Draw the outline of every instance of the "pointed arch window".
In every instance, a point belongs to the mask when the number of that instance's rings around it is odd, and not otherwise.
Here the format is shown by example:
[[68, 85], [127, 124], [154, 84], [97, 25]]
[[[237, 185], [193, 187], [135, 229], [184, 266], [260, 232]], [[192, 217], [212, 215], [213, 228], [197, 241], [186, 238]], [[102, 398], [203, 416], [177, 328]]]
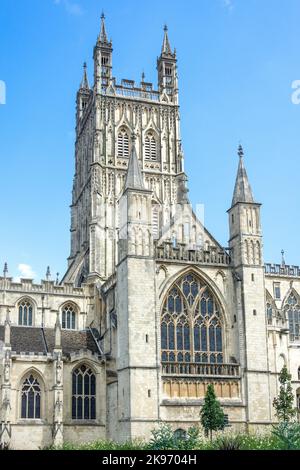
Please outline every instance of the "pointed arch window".
[[291, 342], [300, 342], [300, 305], [298, 300], [294, 293], [291, 293], [288, 298], [285, 305], [284, 309], [287, 320], [288, 318], [289, 336]]
[[156, 138], [153, 132], [150, 132], [146, 135], [145, 140], [145, 160], [152, 161], [157, 161], [158, 159], [158, 154], [157, 143]]
[[21, 326], [32, 326], [33, 324], [33, 306], [32, 304], [29, 300], [25, 299], [18, 303], [18, 324]]
[[161, 320], [161, 353], [162, 362], [184, 362], [207, 363], [223, 363], [224, 356], [223, 347], [223, 326], [220, 306], [216, 298], [208, 286], [197, 278], [194, 274], [187, 274], [180, 279], [170, 290], [164, 305]]
[[31, 375], [25, 379], [22, 386], [21, 399], [21, 419], [41, 419], [41, 388], [38, 379]]
[[117, 150], [118, 152], [118, 157], [128, 158], [129, 156], [129, 138], [127, 130], [125, 128], [121, 128], [118, 134]]
[[92, 420], [96, 419], [96, 377], [92, 370], [88, 366], [83, 365], [76, 369], [75, 369], [72, 375], [72, 419], [77, 420]]
[[73, 330], [77, 329], [76, 328], [76, 311], [75, 307], [71, 304], [68, 304], [63, 307], [62, 312], [62, 329]]

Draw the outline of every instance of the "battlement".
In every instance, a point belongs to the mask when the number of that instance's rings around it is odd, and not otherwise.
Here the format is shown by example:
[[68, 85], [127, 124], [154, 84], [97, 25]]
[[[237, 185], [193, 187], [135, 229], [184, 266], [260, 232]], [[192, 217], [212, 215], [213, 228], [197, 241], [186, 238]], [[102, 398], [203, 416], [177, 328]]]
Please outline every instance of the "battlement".
[[35, 284], [32, 279], [26, 279], [22, 278], [19, 282], [14, 282], [13, 278], [9, 277], [0, 277], [0, 291], [9, 291], [27, 293], [38, 293], [65, 295], [63, 294], [75, 296], [73, 295], [83, 296], [84, 294], [83, 288], [79, 287], [74, 287], [73, 283], [56, 284], [55, 281], [42, 280], [40, 284]]
[[[115, 77], [112, 81], [112, 86], [114, 91], [116, 95], [129, 98], [154, 101], [159, 102], [160, 100], [160, 92], [153, 90], [153, 84], [149, 82], [141, 82], [139, 86], [136, 85], [134, 80], [122, 79], [121, 84], [117, 84]], [[111, 88], [107, 89], [107, 94], [111, 94]]]
[[294, 277], [300, 277], [300, 268], [299, 266], [295, 266], [279, 264], [274, 264], [268, 263], [266, 264], [265, 265], [265, 273], [268, 275]]
[[210, 247], [207, 249], [200, 248], [196, 249], [189, 249], [187, 245], [182, 243], [178, 243], [175, 247], [171, 241], [169, 242], [164, 242], [162, 245], [156, 246], [156, 260], [162, 260], [175, 261], [195, 263], [200, 264], [206, 264], [228, 266], [231, 264], [231, 259], [229, 254], [225, 249], [221, 250], [217, 247]]

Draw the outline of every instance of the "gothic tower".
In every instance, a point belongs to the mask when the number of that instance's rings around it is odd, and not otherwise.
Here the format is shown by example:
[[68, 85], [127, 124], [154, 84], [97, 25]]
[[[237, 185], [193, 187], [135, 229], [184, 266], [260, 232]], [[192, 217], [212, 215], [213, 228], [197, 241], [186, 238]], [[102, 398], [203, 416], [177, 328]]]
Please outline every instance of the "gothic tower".
[[[241, 365], [244, 371], [244, 400], [248, 403], [246, 420], [247, 424], [258, 424], [266, 420], [266, 416], [270, 416], [269, 389], [269, 368], [267, 346], [267, 332], [265, 314], [265, 283], [264, 279], [263, 244], [260, 214], [261, 204], [255, 202], [244, 164], [244, 151], [239, 145], [239, 164], [231, 208], [228, 212], [229, 216], [230, 235], [229, 246], [231, 251], [235, 282], [238, 319], [242, 334], [240, 339], [242, 352]], [[264, 407], [260, 406], [264, 402]]]
[[157, 60], [158, 76], [158, 90], [156, 91], [151, 83], [145, 81], [144, 74], [141, 82], [137, 85], [133, 80], [123, 79], [120, 84], [113, 76], [112, 61], [112, 42], [108, 39], [104, 15], [101, 16], [101, 29], [94, 50], [94, 85], [90, 88], [85, 64], [83, 78], [77, 97], [76, 141], [75, 152], [75, 171], [71, 211], [71, 251], [68, 261], [68, 269], [62, 281], [74, 282], [78, 287], [84, 282], [103, 282], [113, 273], [118, 262], [119, 208], [120, 197], [123, 193], [129, 158], [133, 147], [132, 134], [136, 135], [135, 146], [145, 188], [151, 191], [153, 232], [157, 238], [164, 224], [168, 224], [177, 204], [178, 183], [183, 174], [183, 154], [181, 146], [176, 52], [171, 50], [167, 29], [165, 26], [161, 55]]

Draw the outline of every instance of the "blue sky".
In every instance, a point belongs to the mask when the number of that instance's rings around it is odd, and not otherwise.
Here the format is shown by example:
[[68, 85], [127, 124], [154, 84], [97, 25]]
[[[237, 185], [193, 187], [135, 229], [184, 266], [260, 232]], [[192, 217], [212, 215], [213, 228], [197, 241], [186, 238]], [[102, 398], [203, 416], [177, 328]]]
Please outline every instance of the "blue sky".
[[10, 276], [32, 275], [38, 280], [45, 275], [47, 265], [51, 266], [52, 275], [64, 273], [69, 252], [69, 210], [74, 164], [74, 134], [75, 98], [82, 72], [82, 64], [86, 59], [92, 79], [92, 53], [99, 29], [101, 10], [105, 11], [107, 28], [114, 45], [114, 77], [139, 80], [143, 69], [147, 80], [157, 83], [156, 58], [160, 52], [164, 23], [168, 23], [171, 46], [176, 46], [178, 55], [182, 135], [192, 203], [204, 203], [206, 226], [223, 245], [227, 247], [228, 231], [226, 211], [230, 205], [238, 161], [235, 151], [240, 141], [244, 146], [247, 169], [256, 200], [262, 203], [265, 261], [279, 262], [281, 249], [286, 249], [286, 263], [300, 264], [299, 238], [300, 106], [292, 103], [292, 82], [300, 78], [299, 30], [300, 0], [172, 0], [144, 2], [128, 0], [1, 0], [0, 23], [0, 80], [5, 82], [7, 90], [6, 105], [0, 105], [0, 145], [1, 167], [0, 200], [1, 215], [0, 246], [0, 264], [8, 262]]

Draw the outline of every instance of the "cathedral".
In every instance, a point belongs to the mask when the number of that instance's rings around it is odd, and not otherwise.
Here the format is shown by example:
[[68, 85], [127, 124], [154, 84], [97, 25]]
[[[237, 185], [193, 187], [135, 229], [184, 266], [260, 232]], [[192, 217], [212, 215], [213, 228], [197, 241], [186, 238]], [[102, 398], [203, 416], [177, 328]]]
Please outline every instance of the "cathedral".
[[0, 281], [0, 443], [14, 449], [36, 449], [67, 442], [78, 443], [106, 439], [120, 442], [137, 438], [149, 438], [152, 430], [162, 423], [170, 424], [175, 433], [184, 433], [189, 427], [199, 424], [199, 413], [208, 384], [213, 384], [232, 431], [244, 432], [268, 429], [276, 420], [272, 403], [279, 390], [278, 375], [285, 363], [290, 372], [296, 405], [300, 410], [300, 267], [286, 265], [283, 255], [281, 264], [265, 264], [263, 256], [263, 236], [261, 224], [261, 204], [255, 200], [245, 168], [243, 147], [239, 146], [237, 158], [238, 167], [232, 202], [228, 211], [229, 238], [228, 247], [221, 246], [196, 215], [189, 201], [180, 130], [180, 111], [178, 97], [177, 54], [171, 47], [166, 26], [161, 52], [157, 60], [158, 88], [147, 82], [143, 74], [140, 84], [128, 79], [118, 81], [113, 75], [113, 50], [102, 14], [100, 32], [94, 48], [94, 78], [90, 87], [86, 64], [77, 96], [75, 158], [70, 227], [71, 240], [67, 271], [61, 281], [52, 279], [49, 269], [39, 285], [31, 279], [12, 280], [6, 262]]

